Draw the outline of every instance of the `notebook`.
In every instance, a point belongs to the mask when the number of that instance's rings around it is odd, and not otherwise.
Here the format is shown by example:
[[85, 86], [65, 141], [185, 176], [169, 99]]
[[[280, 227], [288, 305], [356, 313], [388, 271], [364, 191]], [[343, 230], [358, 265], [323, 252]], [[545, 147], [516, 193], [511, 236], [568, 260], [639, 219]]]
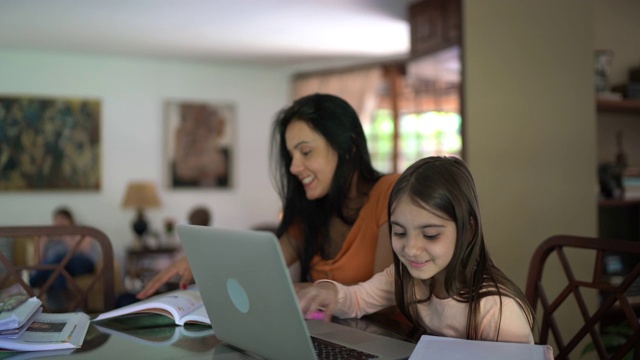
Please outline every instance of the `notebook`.
[[186, 254], [216, 335], [224, 344], [215, 347], [215, 359], [224, 358], [227, 353], [229, 358], [238, 359], [240, 354], [245, 353], [268, 359], [284, 359], [301, 360], [317, 358], [311, 336], [352, 348], [373, 355], [378, 359], [407, 359], [415, 348], [415, 344], [320, 320], [305, 320], [300, 312], [292, 282], [276, 237], [272, 232], [224, 229], [220, 228], [179, 224], [177, 231]]

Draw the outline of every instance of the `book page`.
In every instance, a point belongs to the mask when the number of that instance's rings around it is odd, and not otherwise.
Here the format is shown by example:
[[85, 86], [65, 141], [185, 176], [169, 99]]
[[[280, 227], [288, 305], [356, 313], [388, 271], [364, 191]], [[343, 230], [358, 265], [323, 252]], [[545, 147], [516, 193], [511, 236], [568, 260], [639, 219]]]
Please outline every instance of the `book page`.
[[183, 317], [179, 324], [179, 325], [183, 325], [186, 323], [198, 323], [212, 325], [204, 306], [202, 306], [188, 314]]
[[202, 299], [198, 290], [187, 289], [189, 290], [177, 290], [170, 292], [153, 296], [149, 298], [99, 315], [92, 321], [98, 321], [124, 315], [138, 313], [152, 313], [164, 315], [174, 319], [177, 324], [181, 325], [183, 316], [203, 306]]
[[535, 360], [545, 360], [549, 359], [548, 349], [552, 351], [550, 359], [554, 359], [552, 349], [545, 345], [539, 345], [518, 343], [472, 340], [435, 336], [423, 335], [416, 346], [409, 359], [409, 360], [422, 359], [431, 359], [435, 360], [456, 358], [463, 359], [485, 360], [504, 359]]

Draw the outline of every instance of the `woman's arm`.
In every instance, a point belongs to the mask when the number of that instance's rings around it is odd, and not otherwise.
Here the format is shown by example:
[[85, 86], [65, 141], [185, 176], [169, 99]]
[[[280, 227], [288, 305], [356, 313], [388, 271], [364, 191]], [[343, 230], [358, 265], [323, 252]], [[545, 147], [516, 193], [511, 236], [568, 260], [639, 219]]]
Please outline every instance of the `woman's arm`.
[[[164, 284], [176, 275], [182, 276], [180, 283], [180, 288], [186, 288], [187, 285], [193, 282], [193, 275], [186, 256], [182, 256], [170, 265], [153, 278], [136, 296], [137, 298], [142, 299], [146, 298], [152, 295]], [[287, 265], [289, 266], [298, 261], [295, 245], [296, 245], [295, 240], [286, 234], [279, 239], [280, 245]]]
[[300, 245], [298, 241], [294, 239], [287, 233], [284, 233], [279, 239], [280, 246], [287, 266], [290, 266], [299, 260], [298, 253]]
[[144, 299], [152, 295], [164, 284], [170, 280], [173, 276], [178, 275], [182, 276], [180, 283], [180, 288], [185, 289], [188, 284], [193, 282], [193, 275], [189, 264], [186, 255], [184, 255], [170, 265], [153, 278], [136, 296], [139, 299]]

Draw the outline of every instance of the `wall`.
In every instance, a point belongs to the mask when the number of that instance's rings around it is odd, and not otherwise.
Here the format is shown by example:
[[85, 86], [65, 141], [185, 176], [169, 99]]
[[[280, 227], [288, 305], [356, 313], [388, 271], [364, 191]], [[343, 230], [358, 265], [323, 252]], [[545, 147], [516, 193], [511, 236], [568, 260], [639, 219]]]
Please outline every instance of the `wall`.
[[[64, 203], [75, 212], [78, 222], [102, 229], [111, 239], [119, 256], [134, 238], [130, 225], [135, 215], [133, 210], [120, 208], [127, 182], [133, 179], [154, 180], [159, 187], [163, 208], [146, 212], [153, 226], [159, 228], [166, 216], [184, 222], [190, 208], [203, 203], [213, 211], [214, 225], [236, 228], [246, 228], [258, 223], [275, 222], [279, 213], [279, 202], [270, 180], [268, 166], [269, 130], [274, 114], [289, 101], [289, 73], [267, 68], [247, 68], [174, 61], [163, 61], [150, 59], [35, 52], [0, 49], [0, 94], [99, 98], [102, 103], [102, 189], [96, 192], [46, 191], [0, 193], [0, 225], [50, 224], [52, 209]], [[170, 190], [163, 183], [163, 157], [164, 143], [163, 120], [163, 102], [169, 99], [181, 99], [229, 102], [235, 103], [237, 116], [235, 183], [231, 190]]]
[[[597, 217], [596, 209], [597, 187], [595, 174], [596, 152], [596, 127], [593, 85], [593, 10], [589, 2], [581, 0], [481, 0], [470, 0], [463, 3], [463, 31], [464, 107], [467, 159], [474, 174], [479, 193], [487, 245], [496, 264], [524, 290], [530, 260], [536, 246], [553, 234], [596, 235]], [[579, 314], [570, 314], [562, 320], [563, 326], [575, 327], [581, 323]], [[577, 272], [580, 276], [590, 268], [587, 259], [577, 258]], [[549, 270], [554, 284], [563, 280], [559, 269]], [[597, 299], [589, 298], [591, 305]]]
[[[605, 0], [596, 0], [594, 4], [594, 21], [595, 25], [594, 40], [594, 49], [608, 49], [614, 51], [614, 56], [612, 65], [611, 82], [614, 85], [624, 84], [628, 82], [628, 72], [630, 68], [640, 67], [640, 47], [638, 43], [638, 34], [640, 34], [640, 23], [637, 18], [640, 13], [640, 2], [631, 0], [613, 2]], [[612, 113], [598, 113], [598, 162], [613, 162], [616, 150], [615, 135], [617, 131], [623, 131], [623, 145], [628, 157], [629, 165], [640, 168], [640, 114]]]
[[498, 264], [506, 269], [520, 285], [524, 285], [528, 261], [535, 247], [545, 238], [560, 233], [596, 235], [595, 122], [592, 80], [592, 9], [583, 1], [532, 0], [513, 2], [505, 0], [466, 1], [464, 8], [464, 35], [465, 107], [468, 160], [476, 177], [484, 213], [484, 223], [489, 245]]

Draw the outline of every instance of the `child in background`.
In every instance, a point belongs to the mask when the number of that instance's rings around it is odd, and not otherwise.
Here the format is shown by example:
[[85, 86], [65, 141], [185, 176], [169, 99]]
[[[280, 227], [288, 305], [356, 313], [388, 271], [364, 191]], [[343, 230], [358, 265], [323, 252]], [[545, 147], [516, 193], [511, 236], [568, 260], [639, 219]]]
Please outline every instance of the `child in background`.
[[400, 176], [390, 195], [388, 211], [392, 246], [394, 251], [394, 264], [367, 281], [353, 286], [345, 286], [329, 280], [321, 280], [298, 293], [301, 309], [307, 318], [315, 317], [315, 311], [322, 310], [326, 320], [333, 314], [342, 318], [362, 316], [396, 304], [410, 322], [423, 334], [478, 340], [533, 343], [533, 312], [520, 289], [494, 265], [485, 246], [478, 199], [472, 175], [463, 161], [454, 157], [429, 157], [417, 161]]

